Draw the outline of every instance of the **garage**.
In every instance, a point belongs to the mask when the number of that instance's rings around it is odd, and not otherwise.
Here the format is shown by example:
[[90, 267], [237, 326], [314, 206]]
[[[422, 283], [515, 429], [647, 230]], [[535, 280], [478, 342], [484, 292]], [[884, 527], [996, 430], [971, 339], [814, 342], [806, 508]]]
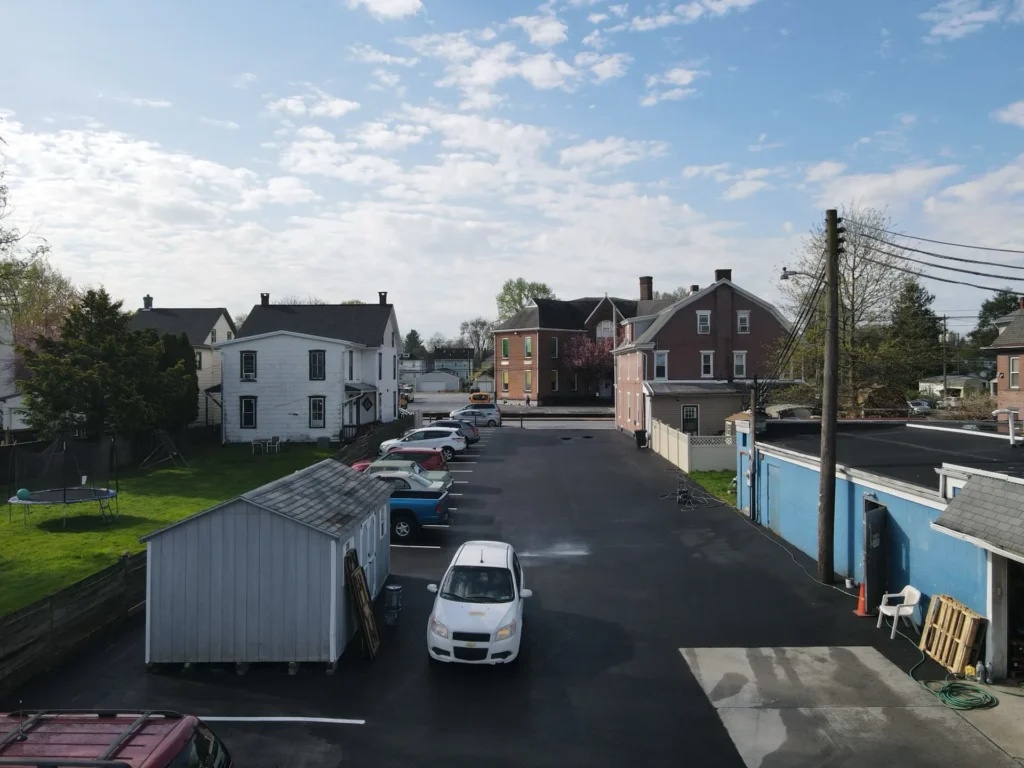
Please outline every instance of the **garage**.
[[417, 392], [458, 392], [461, 388], [461, 379], [456, 375], [442, 371], [434, 371], [417, 377], [415, 381], [415, 388]]

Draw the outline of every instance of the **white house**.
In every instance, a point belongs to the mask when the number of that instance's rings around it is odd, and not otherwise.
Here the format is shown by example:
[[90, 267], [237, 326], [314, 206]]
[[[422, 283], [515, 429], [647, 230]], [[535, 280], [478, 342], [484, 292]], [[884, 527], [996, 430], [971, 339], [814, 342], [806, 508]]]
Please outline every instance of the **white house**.
[[154, 308], [152, 296], [148, 295], [143, 298], [144, 306], [132, 316], [129, 327], [133, 330], [153, 329], [159, 335], [167, 334], [178, 335], [185, 332], [195, 353], [199, 391], [198, 402], [198, 416], [191, 426], [209, 426], [221, 423], [222, 415], [220, 356], [213, 351], [213, 344], [233, 338], [237, 330], [226, 308]]
[[409, 384], [413, 383], [418, 375], [429, 372], [428, 361], [412, 353], [400, 354], [399, 367], [400, 380], [402, 384]]
[[24, 431], [29, 428], [26, 418], [26, 410], [23, 404], [23, 397], [18, 391], [14, 376], [15, 372], [15, 358], [13, 334], [10, 315], [5, 312], [0, 312], [0, 417], [4, 433]]
[[339, 441], [344, 427], [396, 419], [399, 408], [398, 357], [402, 340], [393, 306], [387, 303], [387, 292], [379, 293], [379, 304], [304, 305], [271, 305], [269, 294], [261, 294], [261, 303], [253, 308], [234, 339], [223, 341], [213, 347], [221, 355], [223, 400], [226, 410], [221, 432], [223, 442], [246, 442], [278, 436], [282, 441], [310, 442], [324, 436]]

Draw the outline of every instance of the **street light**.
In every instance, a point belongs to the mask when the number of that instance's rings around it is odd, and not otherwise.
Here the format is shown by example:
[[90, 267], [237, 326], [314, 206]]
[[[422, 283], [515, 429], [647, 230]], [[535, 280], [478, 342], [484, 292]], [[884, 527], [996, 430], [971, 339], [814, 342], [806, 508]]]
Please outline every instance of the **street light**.
[[811, 277], [815, 277], [809, 273], [801, 271], [790, 271], [784, 266], [780, 278], [782, 280], [788, 280], [792, 277], [796, 276]]

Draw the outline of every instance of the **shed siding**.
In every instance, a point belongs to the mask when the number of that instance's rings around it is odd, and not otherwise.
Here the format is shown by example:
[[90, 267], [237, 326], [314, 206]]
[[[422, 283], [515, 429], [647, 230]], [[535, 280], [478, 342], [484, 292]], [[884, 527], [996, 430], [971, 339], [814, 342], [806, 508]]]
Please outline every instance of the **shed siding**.
[[[878, 502], [888, 507], [888, 592], [897, 592], [910, 583], [924, 594], [916, 619], [920, 625], [931, 595], [946, 593], [981, 614], [986, 616], [987, 568], [985, 551], [971, 544], [933, 530], [929, 527], [941, 514], [937, 509], [887, 493], [884, 488], [837, 477], [834, 551], [836, 573], [863, 581], [863, 506], [865, 493], [874, 493]], [[817, 556], [817, 507], [818, 471], [772, 456], [762, 456], [759, 467], [758, 500], [762, 523], [779, 532], [782, 537], [811, 557]], [[742, 453], [749, 444], [749, 435], [743, 434], [737, 442], [739, 477], [737, 506], [749, 509], [750, 490], [743, 478], [749, 466], [749, 458]], [[771, 510], [775, 510], [780, 519], [774, 522], [769, 519]]]
[[330, 537], [238, 499], [226, 507], [169, 530], [147, 543], [152, 549], [153, 575], [147, 610], [151, 613], [151, 662], [158, 663], [333, 661], [329, 659]]

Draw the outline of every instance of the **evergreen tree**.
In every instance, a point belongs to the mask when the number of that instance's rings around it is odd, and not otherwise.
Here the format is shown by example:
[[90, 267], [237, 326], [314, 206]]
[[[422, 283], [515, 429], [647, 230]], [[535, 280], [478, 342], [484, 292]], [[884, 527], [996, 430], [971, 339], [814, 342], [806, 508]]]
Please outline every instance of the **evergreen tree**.
[[405, 354], [415, 355], [418, 357], [424, 357], [426, 352], [421, 336], [417, 330], [413, 329], [408, 332], [405, 338], [403, 344]]
[[921, 378], [939, 373], [942, 363], [942, 323], [931, 308], [934, 298], [915, 278], [905, 281], [894, 299], [889, 326], [878, 345], [877, 380], [903, 392], [917, 392]]
[[158, 381], [160, 387], [155, 396], [163, 401], [163, 425], [172, 429], [186, 427], [198, 417], [198, 400], [199, 392], [195, 352], [185, 332], [176, 336], [169, 334], [164, 334], [161, 340], [163, 348], [159, 370], [163, 374]]
[[993, 342], [998, 335], [998, 330], [994, 324], [995, 320], [1018, 309], [1018, 293], [1008, 287], [999, 291], [990, 298], [983, 302], [980, 309], [976, 328], [968, 334], [969, 339], [974, 348], [974, 354], [993, 356], [992, 353], [984, 353], [982, 350]]

